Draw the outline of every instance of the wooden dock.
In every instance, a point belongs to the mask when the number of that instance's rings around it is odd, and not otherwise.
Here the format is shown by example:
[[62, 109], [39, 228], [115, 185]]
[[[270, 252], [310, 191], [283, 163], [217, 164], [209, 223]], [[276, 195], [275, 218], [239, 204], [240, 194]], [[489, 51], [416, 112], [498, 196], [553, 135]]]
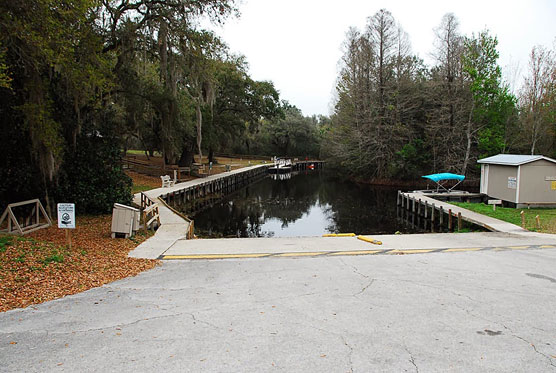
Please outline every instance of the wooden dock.
[[293, 171], [300, 171], [310, 169], [311, 165], [313, 165], [313, 169], [317, 170], [318, 169], [323, 169], [324, 167], [325, 162], [323, 161], [315, 161], [308, 160], [304, 161], [294, 161], [292, 165]]
[[436, 224], [447, 227], [449, 231], [453, 231], [461, 228], [463, 220], [480, 226], [490, 231], [509, 233], [522, 233], [527, 231], [519, 226], [474, 212], [431, 197], [427, 194], [415, 192], [405, 192], [398, 191], [397, 203], [399, 207], [408, 211], [415, 216], [424, 218], [430, 220], [432, 225]]
[[174, 244], [177, 240], [184, 239], [193, 234], [192, 229], [193, 221], [177, 211], [176, 207], [184, 203], [190, 203], [196, 208], [202, 208], [207, 204], [211, 204], [211, 196], [224, 195], [250, 183], [256, 178], [267, 176], [267, 169], [270, 164], [266, 164], [242, 168], [228, 172], [212, 175], [202, 179], [198, 179], [176, 184], [170, 187], [158, 188], [141, 193], [137, 193], [134, 197], [134, 202], [141, 206], [143, 197], [155, 202], [161, 200], [158, 206], [159, 210], [160, 226], [154, 236], [140, 245], [128, 255], [134, 257], [149, 258], [154, 259]]

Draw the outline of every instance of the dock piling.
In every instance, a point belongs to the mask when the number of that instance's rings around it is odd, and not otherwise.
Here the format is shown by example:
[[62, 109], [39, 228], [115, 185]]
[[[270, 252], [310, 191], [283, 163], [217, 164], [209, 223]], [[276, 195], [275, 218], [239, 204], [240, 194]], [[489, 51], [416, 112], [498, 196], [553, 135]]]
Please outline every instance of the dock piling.
[[443, 225], [443, 221], [444, 215], [443, 217], [444, 213], [443, 208], [444, 207], [440, 206], [439, 213], [439, 223], [441, 228]]

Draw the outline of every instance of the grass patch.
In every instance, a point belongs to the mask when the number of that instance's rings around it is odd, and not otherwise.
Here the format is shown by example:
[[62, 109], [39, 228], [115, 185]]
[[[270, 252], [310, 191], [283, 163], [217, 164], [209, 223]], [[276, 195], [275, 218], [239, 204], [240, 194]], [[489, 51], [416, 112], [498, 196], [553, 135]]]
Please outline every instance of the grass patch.
[[139, 185], [133, 184], [132, 189], [132, 194], [137, 194], [135, 193], [144, 192], [153, 189], [153, 187], [148, 185]]
[[[143, 150], [127, 150], [126, 154], [129, 155], [145, 155], [145, 151]], [[154, 154], [155, 157], [161, 157], [161, 153], [157, 151], [155, 151]]]
[[[521, 211], [524, 211], [525, 221], [525, 226], [527, 230], [547, 233], [556, 233], [556, 209], [544, 208], [519, 209], [513, 208], [496, 207], [496, 211], [494, 211], [492, 206], [480, 203], [449, 202], [452, 204], [478, 213], [505, 221], [516, 225], [521, 226]], [[538, 214], [540, 221], [540, 227], [537, 225], [536, 218]]]
[[54, 262], [55, 263], [63, 263], [64, 261], [64, 254], [57, 250], [53, 250], [51, 254], [43, 259], [40, 260], [41, 263], [46, 266], [47, 265]]
[[2, 253], [6, 252], [7, 248], [7, 247], [12, 245], [13, 239], [11, 236], [0, 236], [0, 253]]

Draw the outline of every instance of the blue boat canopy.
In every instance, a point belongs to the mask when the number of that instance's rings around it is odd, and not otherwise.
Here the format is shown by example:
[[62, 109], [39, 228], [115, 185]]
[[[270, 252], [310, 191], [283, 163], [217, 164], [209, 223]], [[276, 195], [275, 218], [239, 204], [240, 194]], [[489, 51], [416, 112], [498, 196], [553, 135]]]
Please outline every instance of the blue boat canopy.
[[455, 174], [449, 173], [437, 173], [439, 174], [434, 174], [422, 176], [424, 178], [426, 178], [438, 183], [439, 181], [448, 180], [459, 180], [460, 182], [464, 180], [466, 176], [462, 175]]

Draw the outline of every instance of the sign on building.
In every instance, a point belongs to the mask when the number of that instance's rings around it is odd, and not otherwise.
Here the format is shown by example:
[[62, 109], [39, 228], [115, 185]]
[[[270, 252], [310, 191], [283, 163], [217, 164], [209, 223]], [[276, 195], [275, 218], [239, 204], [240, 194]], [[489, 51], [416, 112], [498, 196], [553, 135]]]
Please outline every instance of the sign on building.
[[511, 189], [517, 189], [517, 178], [515, 177], [508, 177], [508, 188]]
[[57, 203], [58, 228], [62, 228], [73, 229], [75, 228], [75, 204], [71, 203]]

